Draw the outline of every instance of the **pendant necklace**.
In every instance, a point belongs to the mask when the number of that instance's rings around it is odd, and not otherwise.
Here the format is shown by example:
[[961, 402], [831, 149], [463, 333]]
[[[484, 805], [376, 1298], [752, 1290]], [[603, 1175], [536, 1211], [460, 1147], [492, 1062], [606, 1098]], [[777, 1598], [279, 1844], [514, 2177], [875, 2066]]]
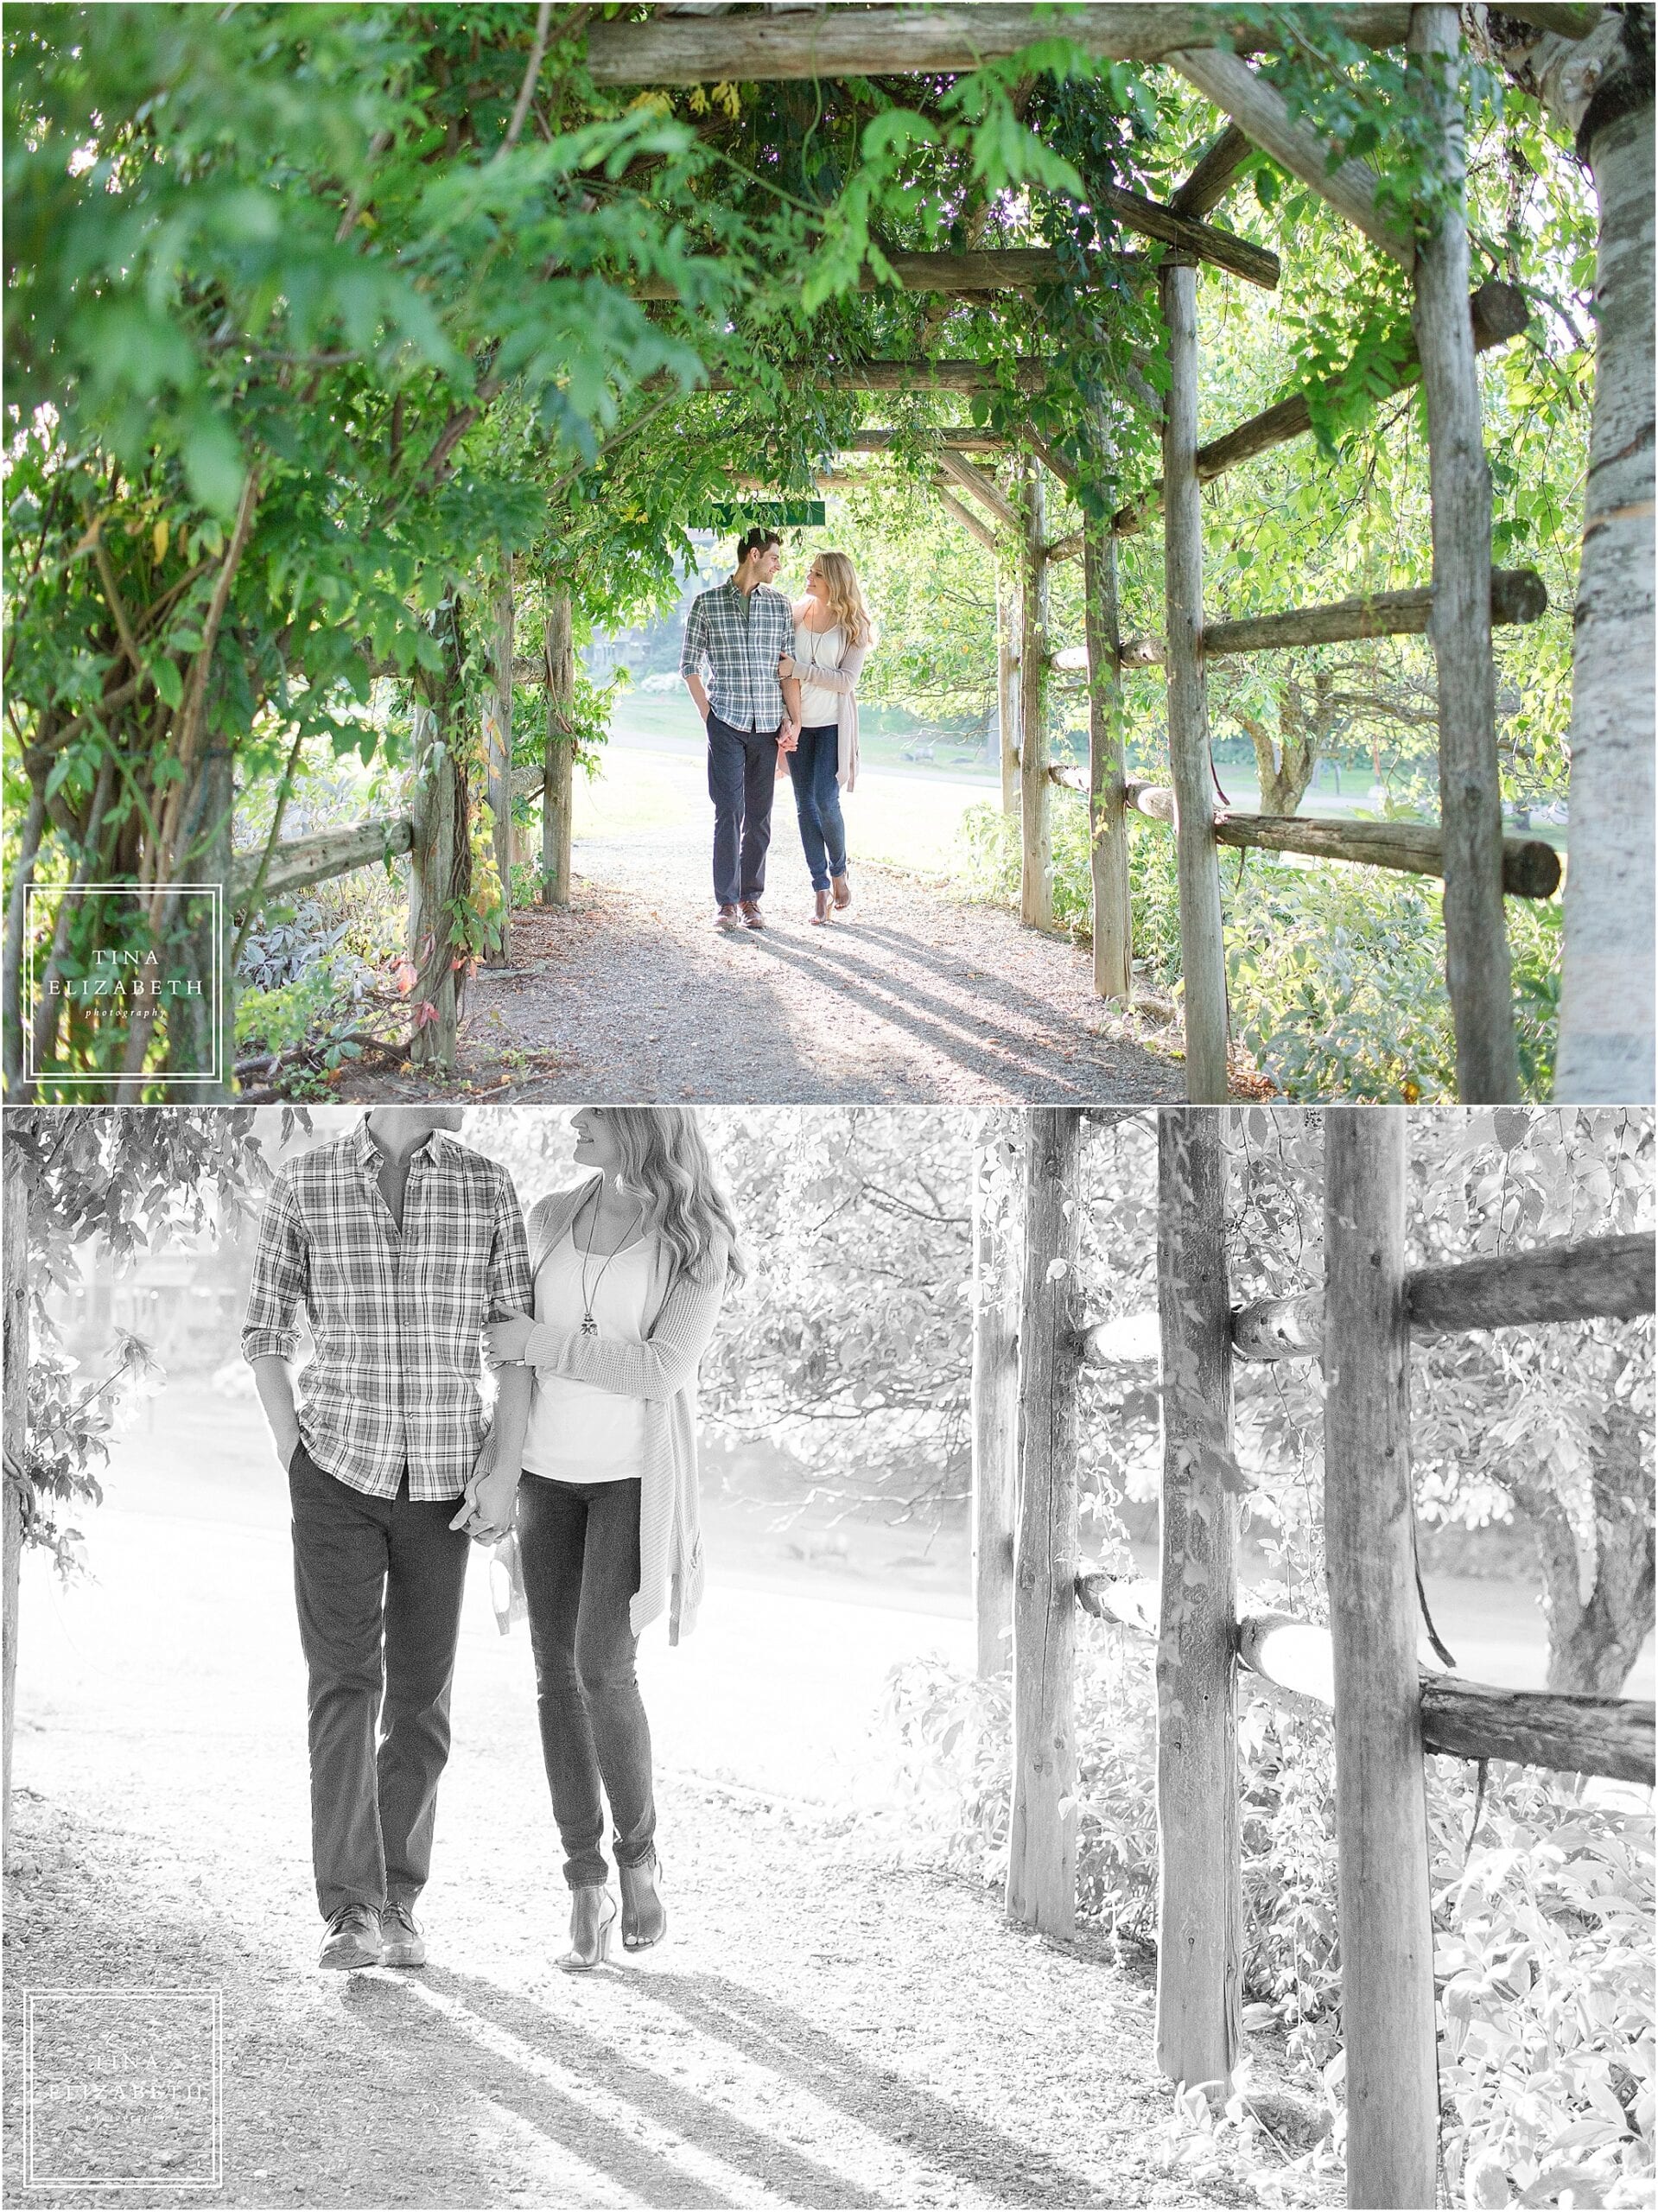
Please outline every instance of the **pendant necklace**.
[[621, 1248], [606, 1255], [590, 1293], [588, 1287], [588, 1266], [592, 1255], [592, 1236], [597, 1222], [599, 1205], [596, 1199], [588, 1226], [587, 1242], [582, 1254], [581, 1281], [583, 1312], [579, 1331], [584, 1338], [594, 1338], [599, 1335], [598, 1323], [593, 1310], [594, 1302], [609, 1267]]

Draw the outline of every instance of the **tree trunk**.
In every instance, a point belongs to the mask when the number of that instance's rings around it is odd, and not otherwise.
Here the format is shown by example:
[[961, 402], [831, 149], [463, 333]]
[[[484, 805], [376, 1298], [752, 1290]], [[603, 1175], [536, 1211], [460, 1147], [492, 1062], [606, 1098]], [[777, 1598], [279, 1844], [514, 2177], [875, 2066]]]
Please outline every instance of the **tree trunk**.
[[0, 1649], [0, 1727], [3, 1731], [3, 1776], [0, 1782], [0, 1810], [9, 1843], [21, 1564], [24, 1517], [29, 1495], [27, 1475], [29, 1368], [28, 1288], [29, 1182], [24, 1155], [15, 1143], [3, 1148], [3, 1618]]
[[1652, 10], [1610, 12], [1582, 51], [1542, 60], [1536, 88], [1572, 130], [1592, 172], [1601, 212], [1595, 291], [1597, 359], [1581, 564], [1575, 613], [1570, 789], [1572, 864], [1566, 892], [1562, 1001], [1554, 1093], [1562, 1101], [1648, 1103], [1654, 1096], [1654, 751], [1652, 734], [1655, 677], [1654, 77]]
[[1620, 1695], [1652, 1625], [1655, 1590], [1655, 1541], [1650, 1482], [1645, 1471], [1640, 1421], [1627, 1405], [1616, 1403], [1594, 1433], [1593, 1505], [1595, 1522], [1593, 1556], [1580, 1549], [1571, 1516], [1558, 1492], [1528, 1487], [1523, 1498], [1534, 1526], [1549, 1642], [1547, 1688], [1611, 1697]]
[[1021, 856], [1021, 922], [1031, 927], [1051, 929], [1053, 922], [1053, 876], [1051, 837], [1052, 785], [1048, 775], [1049, 754], [1044, 699], [1046, 667], [1049, 587], [1045, 548], [1045, 501], [1040, 468], [1028, 466], [1025, 490], [1026, 534], [1021, 561], [1020, 721]]
[[974, 1262], [971, 1396], [973, 1447], [973, 1576], [978, 1673], [981, 1677], [1004, 1673], [1011, 1664], [1019, 1409], [1018, 1339], [1021, 1241], [1020, 1161], [1013, 1115], [988, 1108], [975, 1140], [973, 1163]]
[[492, 855], [499, 882], [501, 903], [499, 945], [485, 948], [485, 965], [501, 967], [510, 965], [509, 938], [511, 895], [511, 765], [515, 609], [512, 557], [505, 553], [489, 599], [491, 687], [485, 698], [482, 721], [486, 796], [491, 812]]
[[571, 601], [567, 593], [549, 594], [547, 606], [544, 655], [546, 676], [546, 722], [543, 804], [542, 905], [569, 906], [571, 892], [574, 744], [571, 727], [575, 676]]

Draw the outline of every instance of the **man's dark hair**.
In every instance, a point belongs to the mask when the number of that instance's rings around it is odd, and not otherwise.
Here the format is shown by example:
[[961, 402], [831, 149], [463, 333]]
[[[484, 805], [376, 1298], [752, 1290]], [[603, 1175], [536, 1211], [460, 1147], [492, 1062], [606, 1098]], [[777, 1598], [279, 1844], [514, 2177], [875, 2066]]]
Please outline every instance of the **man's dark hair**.
[[779, 532], [759, 526], [753, 526], [743, 534], [737, 545], [737, 565], [740, 565], [751, 554], [762, 552], [772, 546], [779, 546], [782, 542]]

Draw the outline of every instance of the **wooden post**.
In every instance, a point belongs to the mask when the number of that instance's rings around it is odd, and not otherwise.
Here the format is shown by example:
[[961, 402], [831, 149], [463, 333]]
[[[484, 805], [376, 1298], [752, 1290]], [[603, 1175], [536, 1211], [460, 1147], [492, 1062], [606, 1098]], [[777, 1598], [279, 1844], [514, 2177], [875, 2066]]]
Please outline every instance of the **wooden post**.
[[25, 1506], [29, 1494], [25, 1468], [28, 1449], [29, 1337], [28, 1304], [29, 1182], [26, 1157], [15, 1141], [3, 1147], [3, 1614], [0, 1624], [0, 1659], [3, 1774], [0, 1781], [0, 1815], [9, 1840], [21, 1565]]
[[492, 684], [485, 696], [482, 717], [486, 798], [491, 810], [492, 855], [499, 879], [503, 902], [499, 947], [485, 951], [484, 965], [503, 967], [510, 964], [509, 930], [511, 899], [511, 745], [515, 615], [512, 557], [505, 553], [491, 594], [489, 649]]
[[1019, 608], [1019, 582], [999, 564], [997, 585], [998, 688], [1001, 806], [1005, 815], [1016, 815], [1020, 810], [1019, 760], [1021, 683], [1020, 651], [1021, 622]]
[[1157, 1649], [1159, 1909], [1156, 2057], [1161, 2071], [1179, 2084], [1215, 2084], [1229, 2094], [1241, 2028], [1241, 1863], [1238, 1819], [1235, 1647], [1236, 1601], [1229, 1289], [1225, 1247], [1225, 1170], [1219, 1115], [1177, 1107], [1159, 1113], [1158, 1265], [1162, 1400], [1159, 1637]]
[[1014, 1139], [1015, 1118], [1004, 1109], [986, 1109], [976, 1133], [973, 1160], [974, 1277], [971, 1382], [973, 1526], [972, 1566], [979, 1675], [1002, 1674], [1011, 1664], [1019, 1398], [1018, 1333], [1020, 1289], [1022, 1159]]
[[1346, 2059], [1348, 2204], [1357, 2207], [1426, 2208], [1435, 2204], [1439, 2114], [1423, 1751], [1417, 1656], [1418, 1618], [1410, 1452], [1405, 1247], [1407, 1117], [1398, 1111], [1337, 1107], [1326, 1116], [1324, 1516], [1334, 1675], [1339, 1912]]
[[1124, 779], [1116, 549], [1109, 518], [1087, 524], [1084, 533], [1084, 606], [1089, 674], [1089, 791], [1095, 990], [1099, 996], [1128, 1005], [1132, 1000], [1132, 918]]
[[575, 680], [571, 601], [567, 592], [549, 594], [547, 605], [544, 653], [546, 677], [546, 727], [543, 796], [542, 905], [569, 906], [571, 893], [571, 868], [574, 749], [571, 716]]
[[1474, 343], [1468, 312], [1469, 247], [1464, 206], [1465, 134], [1461, 95], [1459, 11], [1453, 6], [1420, 5], [1413, 8], [1409, 42], [1426, 103], [1443, 130], [1444, 179], [1452, 198], [1437, 235], [1423, 242], [1414, 261], [1413, 321], [1426, 404], [1433, 563], [1433, 609], [1430, 628], [1435, 654], [1439, 710], [1440, 810], [1446, 861], [1443, 908], [1448, 986], [1455, 1025], [1458, 1095], [1464, 1103], [1503, 1102], [1520, 1096], [1509, 961], [1503, 911], [1501, 818], [1490, 599], [1492, 492], [1485, 454]]
[[1045, 711], [1049, 591], [1045, 543], [1045, 499], [1040, 468], [1027, 461], [1025, 471], [1024, 506], [1027, 530], [1021, 556], [1021, 622], [1020, 661], [1021, 920], [1026, 925], [1045, 929], [1053, 926], [1051, 829], [1052, 788], [1048, 776], [1049, 753]]
[[1198, 368], [1195, 270], [1166, 261], [1159, 276], [1162, 308], [1168, 335], [1170, 379], [1164, 425], [1165, 546], [1168, 742], [1174, 792], [1188, 1098], [1195, 1103], [1217, 1103], [1227, 1097], [1227, 1003], [1218, 861], [1215, 838], [1205, 678], [1203, 658], [1203, 552], [1200, 493], [1196, 470]]
[[1080, 1236], [1080, 1165], [1083, 1118], [1077, 1108], [1034, 1108], [1026, 1112], [1024, 1154], [1024, 1262], [1019, 1344], [1019, 1498], [1014, 1572], [1013, 1790], [1006, 1912], [1009, 1920], [1062, 1941], [1075, 1933], [1076, 1843], [1074, 1698], [1075, 1581], [1078, 1547], [1077, 1445], [1080, 1340], [1077, 1266]]

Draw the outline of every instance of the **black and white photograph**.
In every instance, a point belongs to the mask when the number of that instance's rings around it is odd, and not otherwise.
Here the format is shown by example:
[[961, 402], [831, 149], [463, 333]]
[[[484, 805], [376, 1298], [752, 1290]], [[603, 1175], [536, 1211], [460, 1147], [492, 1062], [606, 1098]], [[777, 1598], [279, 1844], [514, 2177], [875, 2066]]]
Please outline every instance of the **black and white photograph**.
[[211, 1991], [222, 2018], [216, 2100], [185, 2096], [187, 2054], [162, 2061], [137, 2120], [117, 2077], [55, 2103], [86, 2021], [38, 1998], [27, 2137], [7, 2109], [13, 2182], [73, 2204], [124, 2178], [135, 2203], [177, 2202], [167, 2175], [241, 2205], [1333, 2205], [1344, 2201], [1639, 2204], [1651, 2190], [1653, 1124], [1642, 1111], [455, 1108], [428, 1107], [11, 1111], [5, 1133], [7, 1447], [27, 1509], [8, 1522], [8, 2080], [22, 2077], [20, 1990]]

